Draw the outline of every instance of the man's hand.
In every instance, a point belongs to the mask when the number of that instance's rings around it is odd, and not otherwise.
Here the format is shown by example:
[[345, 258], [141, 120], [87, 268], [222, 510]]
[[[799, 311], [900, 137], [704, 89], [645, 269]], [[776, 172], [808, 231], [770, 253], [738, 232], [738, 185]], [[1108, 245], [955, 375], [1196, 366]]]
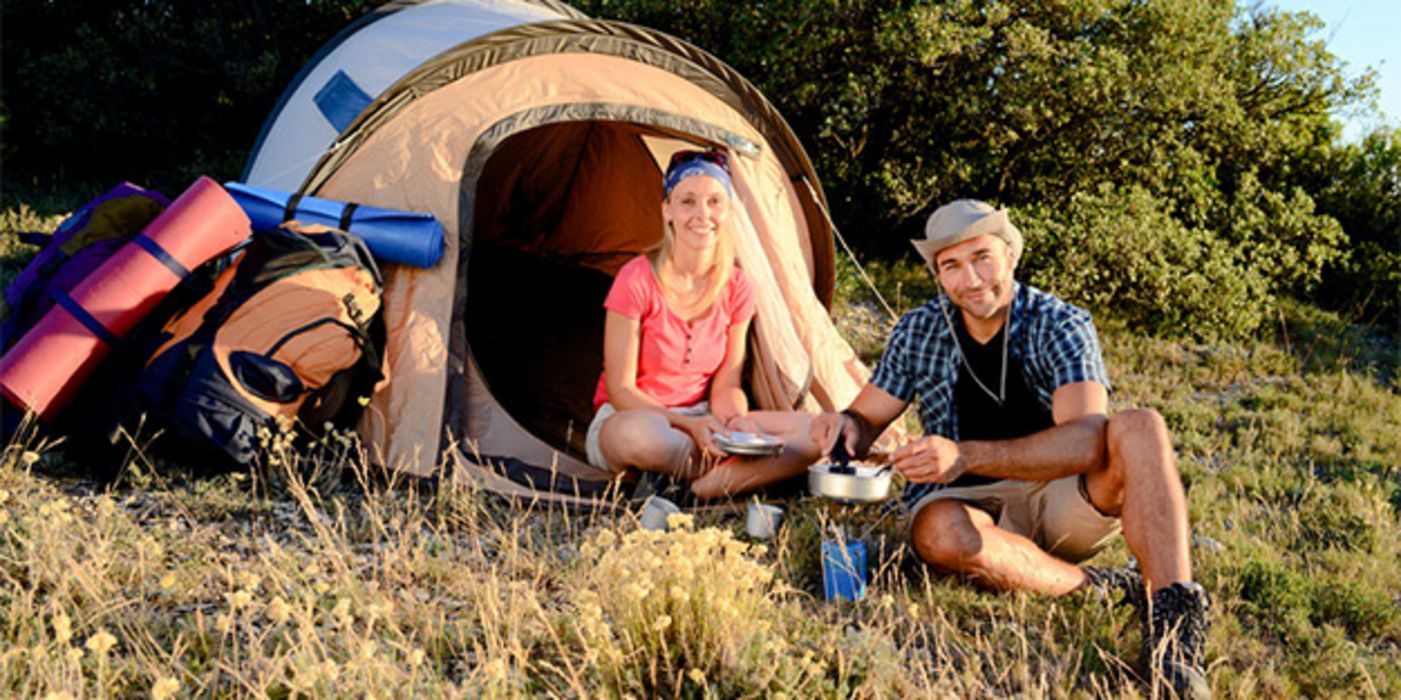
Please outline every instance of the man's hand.
[[916, 483], [949, 483], [961, 476], [965, 467], [958, 443], [940, 436], [933, 435], [923, 437], [899, 448], [891, 456], [892, 465], [909, 481]]
[[831, 451], [839, 438], [843, 441], [848, 455], [856, 455], [860, 435], [860, 430], [852, 417], [844, 413], [827, 412], [819, 415], [812, 422], [810, 436], [813, 442], [824, 456], [830, 457]]

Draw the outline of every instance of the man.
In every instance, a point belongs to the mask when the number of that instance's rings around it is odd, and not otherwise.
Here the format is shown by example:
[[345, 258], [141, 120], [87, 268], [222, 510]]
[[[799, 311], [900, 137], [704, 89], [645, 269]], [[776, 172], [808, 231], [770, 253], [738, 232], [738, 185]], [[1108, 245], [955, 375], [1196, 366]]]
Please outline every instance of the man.
[[890, 458], [907, 483], [902, 499], [910, 513], [913, 550], [929, 565], [996, 590], [1020, 590], [1062, 595], [1085, 587], [1122, 586], [1136, 601], [1144, 598], [1143, 582], [1127, 572], [1078, 567], [1122, 530], [1151, 592], [1143, 604], [1145, 652], [1154, 675], [1186, 697], [1211, 697], [1201, 662], [1209, 603], [1204, 590], [1192, 580], [1185, 499], [1164, 420], [1152, 410], [1126, 410], [1107, 417], [1109, 384], [1090, 314], [1012, 278], [1024, 241], [1004, 211], [974, 200], [958, 200], [936, 210], [927, 221], [924, 240], [911, 241], [935, 274], [944, 294], [904, 315], [895, 327], [874, 375], [847, 410], [815, 418], [812, 440], [827, 454], [839, 438], [850, 454], [861, 455], [917, 394], [924, 436], [897, 449]]

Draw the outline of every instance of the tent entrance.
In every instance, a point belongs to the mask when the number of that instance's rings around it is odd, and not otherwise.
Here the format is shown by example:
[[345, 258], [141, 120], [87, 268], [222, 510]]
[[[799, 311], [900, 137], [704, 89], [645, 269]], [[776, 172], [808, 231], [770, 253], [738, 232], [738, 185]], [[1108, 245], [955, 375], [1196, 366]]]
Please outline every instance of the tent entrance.
[[494, 149], [477, 179], [464, 315], [468, 349], [492, 398], [526, 432], [560, 452], [583, 460], [585, 434], [593, 413], [592, 399], [602, 367], [603, 302], [616, 271], [630, 259], [661, 240], [661, 164], [676, 150], [702, 145], [646, 126], [624, 122], [584, 121], [543, 125], [511, 135]]

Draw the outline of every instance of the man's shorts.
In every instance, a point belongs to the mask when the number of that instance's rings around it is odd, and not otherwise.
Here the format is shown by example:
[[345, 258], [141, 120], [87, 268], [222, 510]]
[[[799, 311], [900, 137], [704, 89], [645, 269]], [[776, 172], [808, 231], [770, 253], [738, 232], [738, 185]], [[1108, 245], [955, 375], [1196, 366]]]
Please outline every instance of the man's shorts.
[[986, 484], [944, 488], [925, 495], [910, 510], [911, 528], [921, 508], [937, 500], [954, 499], [967, 503], [991, 515], [999, 528], [1027, 537], [1044, 550], [1061, 559], [1074, 563], [1088, 559], [1108, 544], [1121, 530], [1120, 519], [1101, 514], [1090, 500], [1084, 484], [1084, 475], [1073, 475], [1046, 482], [1002, 480]]
[[[612, 469], [603, 455], [599, 446], [599, 439], [603, 423], [617, 411], [610, 403], [604, 403], [598, 409], [588, 428], [585, 448], [589, 465], [610, 474], [620, 471]], [[708, 401], [703, 400], [690, 406], [682, 407], [675, 407], [668, 409], [685, 415], [696, 416], [704, 415], [710, 411]]]

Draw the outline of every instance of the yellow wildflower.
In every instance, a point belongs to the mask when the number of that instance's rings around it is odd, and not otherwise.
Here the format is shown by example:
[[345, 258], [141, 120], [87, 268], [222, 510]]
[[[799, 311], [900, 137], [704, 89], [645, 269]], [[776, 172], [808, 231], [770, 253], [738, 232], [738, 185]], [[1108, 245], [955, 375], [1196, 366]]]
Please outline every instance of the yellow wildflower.
[[61, 612], [53, 617], [52, 624], [56, 641], [61, 645], [66, 645], [72, 637], [71, 624], [71, 620], [65, 613]]
[[261, 584], [261, 577], [251, 572], [241, 571], [236, 575], [236, 580], [240, 586], [249, 590], [254, 590]]
[[247, 590], [239, 590], [225, 595], [230, 608], [236, 608], [248, 605], [252, 600], [252, 594]]
[[151, 693], [152, 700], [166, 700], [172, 697], [180, 689], [180, 683], [177, 678], [169, 677], [162, 677], [152, 686]]
[[267, 606], [267, 615], [269, 619], [276, 623], [281, 624], [286, 622], [290, 617], [290, 607], [282, 597], [278, 596], [273, 599]]
[[687, 673], [687, 677], [694, 683], [698, 685], [704, 685], [706, 682], [706, 674], [701, 668], [691, 668]]
[[105, 656], [117, 642], [116, 638], [104, 629], [99, 629], [99, 631], [90, 637], [85, 644], [86, 648], [99, 656]]
[[351, 615], [351, 601], [349, 597], [339, 597], [332, 611], [332, 615], [338, 618], [349, 618]]

